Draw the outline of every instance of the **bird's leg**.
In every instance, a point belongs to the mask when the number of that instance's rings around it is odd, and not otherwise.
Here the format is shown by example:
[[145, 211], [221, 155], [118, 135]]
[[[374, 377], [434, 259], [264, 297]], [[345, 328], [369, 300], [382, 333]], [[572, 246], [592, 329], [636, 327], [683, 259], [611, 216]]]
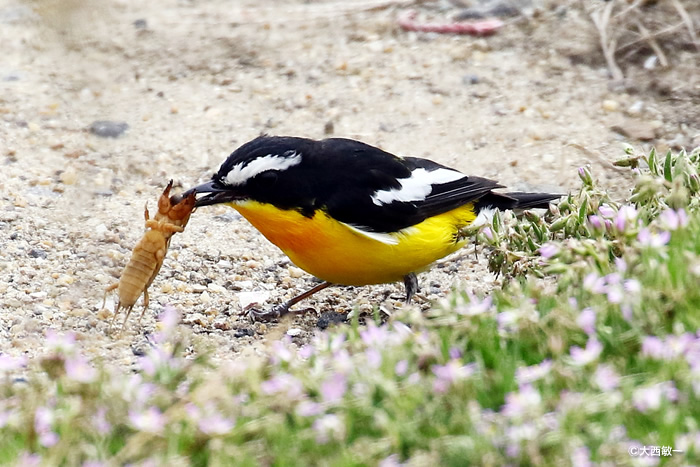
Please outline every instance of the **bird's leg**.
[[250, 310], [248, 314], [253, 321], [271, 321], [272, 319], [279, 318], [285, 315], [290, 311], [290, 307], [314, 294], [319, 291], [333, 285], [332, 283], [325, 281], [312, 288], [296, 296], [284, 303], [276, 306], [266, 311], [259, 311], [254, 309]]
[[404, 282], [406, 291], [406, 304], [410, 303], [411, 299], [415, 293], [419, 290], [419, 287], [417, 277], [413, 272], [408, 274], [403, 277]]

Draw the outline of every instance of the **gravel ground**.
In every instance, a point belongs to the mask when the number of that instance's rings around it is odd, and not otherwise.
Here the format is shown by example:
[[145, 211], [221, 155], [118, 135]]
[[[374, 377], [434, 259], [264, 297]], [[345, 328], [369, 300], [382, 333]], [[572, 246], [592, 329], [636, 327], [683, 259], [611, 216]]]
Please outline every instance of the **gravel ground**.
[[[611, 83], [589, 20], [572, 2], [539, 1], [489, 38], [405, 32], [397, 27], [396, 16], [410, 5], [419, 8], [419, 18], [447, 18], [456, 12], [451, 2], [395, 2], [389, 7], [370, 9], [375, 2], [240, 1], [233, 7], [226, 1], [38, 1], [0, 0], [0, 40], [4, 46], [0, 69], [0, 183], [0, 352], [32, 356], [41, 352], [46, 331], [74, 331], [85, 351], [124, 366], [132, 365], [147, 343], [157, 312], [170, 302], [183, 313], [183, 323], [223, 360], [239, 352], [254, 352], [287, 332], [302, 343], [316, 327], [319, 313], [401, 307], [403, 285], [327, 289], [297, 308], [307, 311], [278, 323], [252, 325], [240, 311], [251, 301], [268, 306], [289, 298], [315, 283], [228, 207], [210, 207], [194, 213], [186, 231], [175, 236], [162, 270], [151, 287], [151, 305], [139, 326], [140, 302], [121, 336], [106, 334], [110, 313], [101, 308], [104, 289], [117, 278], [143, 231], [143, 203], [153, 207], [167, 181], [174, 178], [176, 193], [206, 179], [234, 148], [263, 132], [319, 138], [331, 135], [360, 139], [397, 154], [429, 157], [471, 174], [497, 179], [515, 189], [568, 190], [577, 187], [576, 168], [587, 163], [612, 192], [622, 197], [628, 180], [609, 163], [621, 155], [621, 141], [630, 141], [638, 150], [699, 145], [697, 53], [677, 51], [671, 70], [647, 70], [633, 64], [626, 70], [629, 82]], [[499, 284], [469, 246], [421, 275], [417, 306], [426, 307], [458, 283], [482, 293]]]

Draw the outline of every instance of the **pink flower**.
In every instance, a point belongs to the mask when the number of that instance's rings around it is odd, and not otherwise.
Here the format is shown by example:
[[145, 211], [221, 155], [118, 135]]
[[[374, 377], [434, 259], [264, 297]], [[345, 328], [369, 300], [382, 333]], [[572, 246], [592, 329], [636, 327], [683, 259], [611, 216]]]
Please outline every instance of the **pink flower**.
[[670, 232], [666, 231], [662, 231], [659, 233], [653, 233], [647, 228], [642, 228], [638, 234], [637, 239], [642, 246], [647, 246], [653, 248], [658, 248], [663, 246], [667, 244], [670, 240]]
[[289, 362], [292, 358], [292, 353], [288, 345], [291, 340], [290, 336], [286, 335], [283, 339], [274, 341], [272, 344], [272, 350], [270, 358], [273, 364], [278, 364], [281, 362]]
[[339, 441], [345, 437], [345, 426], [343, 421], [338, 415], [332, 414], [328, 414], [316, 420], [311, 427], [316, 433], [316, 441], [320, 444], [325, 444], [332, 440]]
[[38, 435], [40, 444], [45, 447], [50, 447], [55, 445], [59, 440], [58, 434], [53, 431], [52, 427], [55, 417], [51, 409], [45, 406], [41, 406], [36, 409], [34, 420], [34, 428]]
[[559, 251], [559, 247], [555, 244], [550, 242], [545, 244], [541, 247], [539, 249], [540, 256], [547, 259], [552, 257], [556, 255]]
[[100, 435], [105, 435], [109, 433], [111, 429], [111, 425], [107, 419], [107, 409], [103, 407], [99, 407], [92, 421], [93, 426]]
[[48, 329], [45, 335], [46, 337], [45, 346], [51, 353], [58, 354], [72, 354], [76, 348], [75, 341], [76, 343], [75, 334], [72, 333], [58, 334], [54, 330]]
[[590, 450], [585, 446], [581, 446], [576, 448], [571, 455], [571, 465], [579, 467], [592, 467], [595, 465], [591, 462], [590, 455]]
[[405, 375], [408, 369], [408, 361], [404, 359], [396, 363], [395, 368], [395, 373], [397, 376], [401, 376]]
[[602, 390], [606, 392], [610, 391], [618, 387], [620, 379], [619, 375], [615, 371], [610, 365], [604, 364], [600, 364], [597, 368], [594, 374], [594, 381], [597, 386]]
[[296, 413], [300, 416], [307, 417], [319, 415], [322, 411], [321, 405], [315, 402], [309, 401], [303, 401], [299, 403], [296, 409]]
[[687, 226], [688, 222], [688, 218], [686, 213], [684, 209], [676, 211], [672, 209], [668, 209], [660, 214], [659, 218], [662, 225], [664, 229], [672, 231]]
[[516, 373], [516, 380], [519, 385], [522, 385], [536, 381], [544, 377], [550, 373], [552, 366], [551, 360], [547, 359], [538, 364], [530, 366], [517, 368]]
[[41, 455], [27, 452], [23, 452], [17, 459], [16, 465], [24, 467], [40, 467], [42, 464], [42, 460]]
[[310, 358], [315, 352], [315, 348], [314, 346], [310, 344], [305, 344], [307, 345], [304, 345], [299, 349], [298, 354], [301, 358], [306, 359]]
[[585, 308], [581, 312], [577, 318], [576, 322], [582, 329], [586, 334], [591, 335], [595, 333], [596, 315], [595, 311], [590, 308]]
[[466, 316], [473, 316], [485, 313], [491, 308], [492, 302], [492, 298], [488, 296], [481, 300], [472, 293], [467, 291], [467, 295], [469, 299], [469, 303], [467, 304], [458, 305], [455, 310], [458, 314]]
[[0, 372], [9, 372], [18, 370], [26, 366], [27, 361], [25, 357], [13, 357], [9, 355], [3, 354], [0, 357]]
[[598, 211], [602, 217], [607, 219], [611, 219], [615, 216], [616, 212], [613, 208], [606, 204], [604, 204], [599, 207]]
[[341, 373], [336, 373], [321, 384], [320, 391], [323, 401], [329, 403], [338, 403], [343, 397], [347, 390], [347, 381], [345, 375]]
[[508, 417], [520, 417], [540, 407], [542, 401], [541, 396], [537, 390], [530, 384], [522, 384], [517, 392], [511, 392], [506, 394], [505, 403], [501, 410], [502, 414]]
[[616, 257], [614, 261], [617, 269], [620, 273], [624, 273], [627, 269], [627, 264], [623, 258]]
[[474, 372], [474, 364], [462, 365], [460, 360], [454, 359], [449, 361], [446, 365], [433, 365], [432, 370], [436, 377], [433, 387], [435, 392], [442, 393], [446, 391], [454, 382], [465, 379], [472, 375]]
[[406, 465], [400, 462], [399, 461], [399, 456], [396, 454], [392, 454], [382, 460], [378, 465], [378, 467], [400, 467]]
[[570, 352], [571, 357], [575, 365], [584, 366], [596, 360], [602, 351], [602, 345], [595, 336], [590, 336], [585, 349], [581, 349], [580, 347], [576, 346], [571, 347]]
[[659, 409], [664, 400], [673, 401], [677, 399], [678, 392], [674, 384], [670, 381], [656, 384], [651, 386], [643, 387], [636, 389], [632, 396], [633, 404], [638, 411], [645, 413]]
[[369, 321], [368, 325], [364, 330], [360, 331], [360, 336], [364, 343], [368, 346], [382, 346], [386, 341], [388, 337], [388, 333], [385, 326], [378, 326], [371, 321]]
[[264, 394], [271, 395], [281, 393], [286, 393], [287, 397], [294, 400], [299, 399], [304, 395], [304, 391], [303, 384], [295, 377], [287, 373], [280, 373], [261, 383], [261, 389]]
[[97, 376], [97, 370], [91, 366], [87, 359], [80, 355], [77, 355], [66, 358], [65, 365], [66, 377], [71, 380], [81, 383], [90, 383], [96, 380]]
[[213, 412], [200, 419], [198, 423], [198, 427], [201, 432], [208, 435], [224, 435], [230, 432], [234, 426], [234, 422], [218, 413]]
[[616, 229], [620, 232], [624, 232], [628, 225], [632, 223], [636, 220], [637, 216], [637, 211], [634, 206], [628, 205], [622, 205], [619, 209], [615, 218], [615, 223]]
[[665, 358], [666, 352], [664, 342], [659, 338], [655, 336], [645, 336], [642, 340], [642, 346], [641, 350], [643, 355], [655, 359], [661, 359]]
[[160, 434], [163, 430], [166, 423], [166, 419], [163, 413], [157, 407], [151, 407], [145, 411], [140, 412], [132, 411], [129, 412], [129, 421], [134, 429], [155, 434]]
[[596, 215], [590, 215], [588, 219], [590, 225], [596, 230], [603, 230], [604, 228], [604, 222], [602, 218], [600, 216]]
[[170, 305], [166, 305], [158, 317], [157, 328], [160, 331], [155, 334], [154, 339], [155, 343], [161, 343], [167, 340], [172, 334], [180, 320], [180, 314], [174, 306]]

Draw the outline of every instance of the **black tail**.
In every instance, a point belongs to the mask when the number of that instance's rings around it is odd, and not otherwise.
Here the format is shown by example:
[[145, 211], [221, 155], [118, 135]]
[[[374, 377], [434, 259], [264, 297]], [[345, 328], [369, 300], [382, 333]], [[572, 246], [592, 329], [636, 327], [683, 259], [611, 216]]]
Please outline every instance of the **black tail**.
[[551, 201], [561, 198], [563, 195], [559, 194], [539, 193], [512, 192], [503, 194], [491, 192], [481, 198], [477, 203], [477, 210], [485, 208], [496, 208], [500, 210], [529, 209], [538, 208], [547, 209]]

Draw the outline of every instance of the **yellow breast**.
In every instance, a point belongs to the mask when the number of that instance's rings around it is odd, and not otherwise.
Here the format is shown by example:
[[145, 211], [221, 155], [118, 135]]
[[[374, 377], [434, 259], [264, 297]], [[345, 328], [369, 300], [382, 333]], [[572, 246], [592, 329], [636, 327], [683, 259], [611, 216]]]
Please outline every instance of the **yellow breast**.
[[323, 280], [339, 284], [356, 286], [400, 281], [406, 274], [422, 270], [435, 261], [459, 249], [465, 241], [455, 240], [458, 229], [471, 223], [476, 217], [472, 203], [428, 219], [416, 225], [385, 236], [384, 241], [377, 240], [333, 219], [322, 211], [317, 211], [311, 219], [294, 210], [282, 210], [271, 205], [250, 201], [229, 203], [269, 240], [283, 251], [298, 267]]

